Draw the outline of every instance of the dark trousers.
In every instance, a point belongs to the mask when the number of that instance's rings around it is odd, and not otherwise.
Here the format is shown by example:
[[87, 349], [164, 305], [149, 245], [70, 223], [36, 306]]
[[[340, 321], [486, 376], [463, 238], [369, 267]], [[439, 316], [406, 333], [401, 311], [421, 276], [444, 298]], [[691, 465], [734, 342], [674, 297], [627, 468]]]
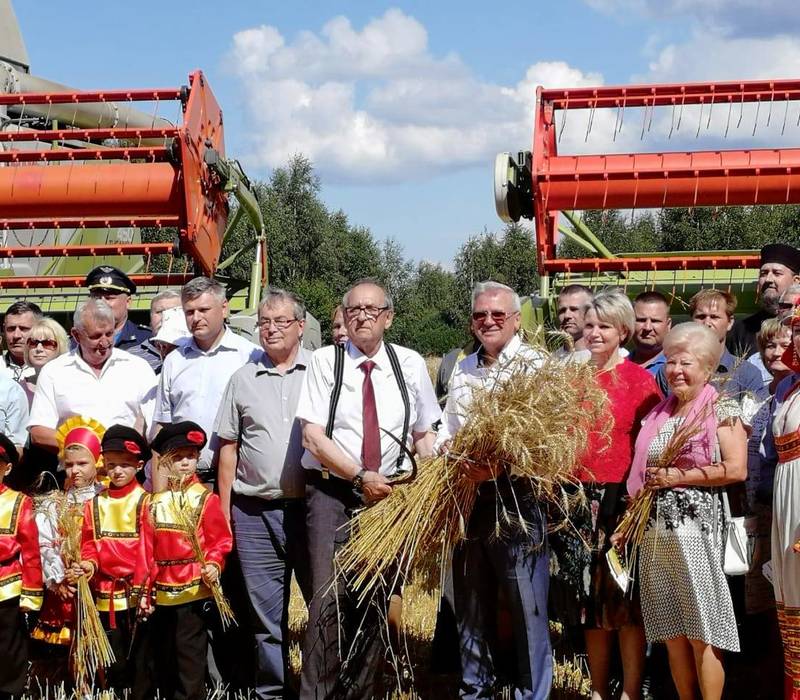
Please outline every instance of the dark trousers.
[[102, 623], [115, 657], [114, 663], [104, 671], [105, 688], [114, 690], [118, 697], [122, 697], [126, 688], [131, 688], [131, 694], [125, 696], [137, 700], [147, 700], [155, 695], [153, 682], [152, 653], [149, 644], [149, 622], [141, 621], [137, 624], [135, 618], [135, 610], [116, 610], [115, 615], [115, 626], [110, 625], [109, 612], [99, 612]]
[[268, 500], [234, 494], [231, 511], [233, 531], [240, 564], [251, 606], [250, 627], [254, 636], [256, 656], [255, 691], [259, 699], [293, 697], [297, 690], [284, 687], [288, 677], [289, 647], [288, 616], [291, 575], [295, 573], [306, 603], [312, 598], [308, 563], [305, 516], [305, 503], [303, 499], [288, 499]]
[[19, 596], [0, 602], [0, 699], [11, 698], [22, 694], [25, 686], [28, 662], [28, 633], [23, 614], [20, 608]]
[[379, 594], [372, 600], [361, 605], [357, 604], [357, 594], [338, 578], [334, 583], [333, 554], [349, 539], [349, 526], [352, 510], [361, 505], [348, 482], [333, 477], [324, 480], [318, 472], [309, 472], [306, 490], [307, 530], [313, 596], [309, 608], [309, 621], [303, 645], [303, 662], [300, 696], [302, 700], [350, 700], [383, 697], [379, 685], [386, 645], [386, 620], [388, 596]]
[[[506, 482], [496, 489], [494, 483], [483, 484], [468, 524], [467, 538], [455, 551], [453, 561], [454, 602], [461, 648], [462, 678], [460, 697], [468, 699], [493, 698], [504, 684], [512, 685], [517, 700], [544, 700], [549, 696], [552, 680], [552, 656], [547, 613], [549, 566], [545, 536], [545, 519], [533, 497], [520, 486], [516, 497], [508, 491], [512, 486]], [[498, 679], [497, 630], [498, 609], [497, 602], [501, 598], [507, 602], [513, 627], [513, 676], [507, 679]], [[514, 520], [521, 516], [528, 531], [523, 530], [518, 522], [503, 526], [499, 537], [495, 530], [498, 517], [503, 518], [497, 499], [501, 499]]]
[[204, 700], [206, 696], [205, 680], [208, 637], [206, 622], [209, 613], [208, 608], [214, 605], [213, 600], [209, 599], [173, 606], [157, 606], [152, 618], [152, 645], [155, 655], [156, 675], [159, 697], [169, 700]]

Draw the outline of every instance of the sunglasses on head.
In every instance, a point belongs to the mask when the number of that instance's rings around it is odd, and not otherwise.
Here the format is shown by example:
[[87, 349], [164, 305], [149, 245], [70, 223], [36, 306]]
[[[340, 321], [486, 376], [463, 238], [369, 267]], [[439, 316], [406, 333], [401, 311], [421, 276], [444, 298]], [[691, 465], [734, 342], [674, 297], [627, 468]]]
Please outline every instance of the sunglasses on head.
[[35, 349], [40, 343], [44, 349], [51, 350], [56, 350], [58, 346], [57, 340], [51, 339], [40, 339], [28, 338], [26, 342], [29, 349]]

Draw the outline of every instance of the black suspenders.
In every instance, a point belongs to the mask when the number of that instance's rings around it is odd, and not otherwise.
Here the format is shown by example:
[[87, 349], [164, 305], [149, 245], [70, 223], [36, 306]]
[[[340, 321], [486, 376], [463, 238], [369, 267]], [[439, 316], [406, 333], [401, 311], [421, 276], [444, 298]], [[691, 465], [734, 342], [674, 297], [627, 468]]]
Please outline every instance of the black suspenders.
[[[334, 345], [334, 382], [331, 393], [328, 418], [325, 433], [329, 440], [332, 436], [336, 411], [341, 394], [344, 370], [345, 347], [341, 345]], [[406, 446], [410, 425], [410, 399], [406, 383], [401, 370], [400, 363], [395, 350], [391, 344], [385, 343], [387, 355], [404, 404], [404, 417], [401, 444]], [[396, 468], [400, 468], [406, 456], [401, 448], [396, 464]]]

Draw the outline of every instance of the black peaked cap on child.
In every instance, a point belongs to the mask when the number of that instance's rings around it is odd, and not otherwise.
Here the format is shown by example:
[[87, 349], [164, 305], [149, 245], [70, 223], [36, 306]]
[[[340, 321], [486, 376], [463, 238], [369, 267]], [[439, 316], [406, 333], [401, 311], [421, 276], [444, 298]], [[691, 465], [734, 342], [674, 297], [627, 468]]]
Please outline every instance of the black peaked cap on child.
[[102, 452], [113, 451], [126, 452], [134, 456], [139, 460], [146, 462], [151, 458], [152, 454], [149, 446], [145, 438], [135, 429], [131, 427], [122, 425], [113, 425], [105, 431], [101, 445]]
[[184, 421], [176, 423], [165, 425], [154, 438], [150, 445], [153, 451], [163, 454], [182, 447], [193, 447], [200, 450], [204, 447], [207, 441], [206, 433], [199, 425], [191, 421]]

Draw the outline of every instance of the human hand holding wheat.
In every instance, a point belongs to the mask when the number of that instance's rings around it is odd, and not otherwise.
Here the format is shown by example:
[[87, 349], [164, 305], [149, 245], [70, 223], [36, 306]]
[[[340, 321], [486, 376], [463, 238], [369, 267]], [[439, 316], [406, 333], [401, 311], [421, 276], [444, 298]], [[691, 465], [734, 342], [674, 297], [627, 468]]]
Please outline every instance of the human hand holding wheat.
[[652, 490], [668, 489], [677, 485], [677, 470], [666, 467], [649, 467], [646, 472], [645, 488]]

